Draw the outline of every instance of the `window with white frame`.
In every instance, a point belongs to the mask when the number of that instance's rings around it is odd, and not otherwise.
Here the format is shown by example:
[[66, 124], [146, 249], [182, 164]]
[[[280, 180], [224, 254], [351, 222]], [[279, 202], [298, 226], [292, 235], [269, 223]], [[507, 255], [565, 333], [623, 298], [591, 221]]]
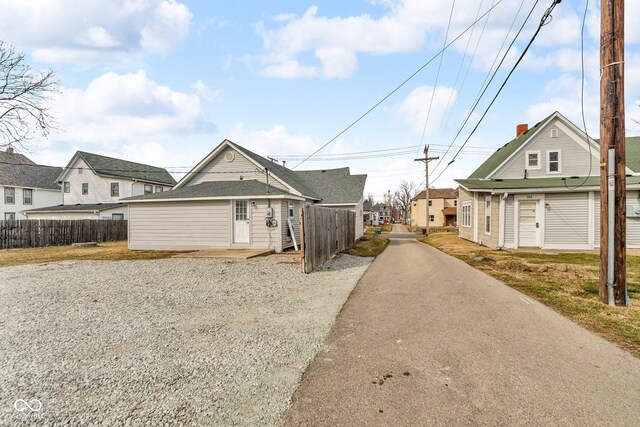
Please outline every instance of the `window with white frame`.
[[89, 184], [87, 183], [82, 183], [82, 194], [84, 195], [88, 195], [89, 193]]
[[156, 186], [155, 188], [155, 192], [158, 193], [163, 192], [163, 187], [161, 186]]
[[547, 151], [547, 173], [561, 173], [561, 153], [558, 149], [553, 151]]
[[63, 189], [64, 193], [69, 193], [70, 191], [70, 182], [66, 181], [64, 182], [63, 183]]
[[526, 151], [525, 156], [526, 154], [526, 169], [540, 169], [540, 151]]
[[433, 215], [429, 215], [429, 219], [430, 223], [433, 223], [435, 220], [435, 216]]
[[485, 234], [491, 234], [491, 217], [492, 203], [491, 196], [486, 196], [485, 199]]
[[153, 193], [153, 185], [147, 184], [145, 184], [144, 187], [144, 194], [149, 194]]
[[472, 208], [471, 203], [472, 202], [467, 202], [462, 204], [462, 226], [465, 227], [471, 227]]
[[294, 218], [294, 202], [290, 201], [288, 204], [288, 217], [290, 218]]
[[4, 187], [4, 203], [7, 204], [15, 204], [15, 188], [11, 187]]
[[111, 217], [112, 220], [124, 220], [124, 214], [122, 213], [113, 213]]
[[115, 182], [117, 183], [111, 183], [110, 186], [110, 191], [111, 197], [119, 197], [119, 183]]
[[26, 205], [32, 205], [33, 199], [33, 190], [31, 189], [23, 189], [23, 204]]
[[15, 213], [13, 212], [5, 212], [4, 217], [5, 220], [11, 220], [11, 221], [15, 220]]

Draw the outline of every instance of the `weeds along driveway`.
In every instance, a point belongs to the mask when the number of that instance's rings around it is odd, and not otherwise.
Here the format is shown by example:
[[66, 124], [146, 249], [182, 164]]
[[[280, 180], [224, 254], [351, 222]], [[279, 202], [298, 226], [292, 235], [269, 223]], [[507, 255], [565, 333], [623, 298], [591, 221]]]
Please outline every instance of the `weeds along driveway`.
[[[0, 268], [0, 425], [216, 425], [224, 424], [269, 425], [278, 423], [305, 368], [320, 347], [336, 315], [372, 259], [343, 255], [313, 274], [303, 275], [297, 262], [286, 257], [270, 257], [239, 261], [204, 259], [170, 259], [147, 261], [67, 261], [49, 264]], [[41, 410], [31, 412], [21, 403], [15, 406], [17, 399], [41, 404]], [[27, 413], [31, 414], [30, 421], [24, 421]]]

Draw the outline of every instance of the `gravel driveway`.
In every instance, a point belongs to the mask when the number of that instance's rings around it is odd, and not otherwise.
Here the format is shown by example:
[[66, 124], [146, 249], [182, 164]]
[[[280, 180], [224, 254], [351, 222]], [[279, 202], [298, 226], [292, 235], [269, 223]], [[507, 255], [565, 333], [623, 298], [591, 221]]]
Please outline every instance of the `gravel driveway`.
[[279, 256], [239, 261], [208, 259], [167, 259], [151, 261], [72, 261], [0, 269], [0, 425], [102, 425], [106, 426], [171, 425], [277, 425], [306, 366], [316, 353], [341, 307], [372, 259], [342, 255], [311, 275], [302, 275], [295, 259]]

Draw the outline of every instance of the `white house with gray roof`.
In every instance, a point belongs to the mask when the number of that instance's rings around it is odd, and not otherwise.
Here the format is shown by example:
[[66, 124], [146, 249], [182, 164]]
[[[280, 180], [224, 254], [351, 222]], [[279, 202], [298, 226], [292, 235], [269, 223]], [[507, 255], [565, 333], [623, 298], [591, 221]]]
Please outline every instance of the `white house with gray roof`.
[[[551, 249], [594, 249], [600, 245], [600, 149], [598, 141], [587, 137], [582, 130], [557, 111], [530, 128], [526, 125], [517, 125], [516, 138], [500, 148], [481, 165], [466, 179], [459, 179], [458, 222], [461, 238], [494, 248], [512, 248], [529, 247]], [[640, 248], [640, 137], [626, 138], [627, 192], [627, 210], [626, 239], [627, 247]]]
[[55, 179], [62, 187], [62, 200], [56, 204], [25, 211], [29, 219], [128, 219], [128, 208], [120, 199], [138, 195], [157, 193], [171, 189], [176, 183], [175, 179], [163, 168], [148, 165], [81, 151], [77, 151], [64, 169], [57, 168], [60, 171]]
[[129, 205], [129, 249], [167, 250], [172, 249], [247, 248], [272, 249], [279, 252], [294, 245], [294, 239], [300, 244], [300, 221], [299, 212], [302, 205], [308, 203], [356, 211], [356, 231], [362, 236], [362, 213], [363, 195], [366, 175], [351, 175], [349, 168], [309, 171], [294, 171], [269, 160], [228, 140], [224, 140], [169, 191], [132, 197], [124, 200]]
[[0, 204], [0, 220], [15, 220], [26, 219], [23, 211], [34, 208], [38, 208], [60, 203], [62, 199], [61, 189], [56, 180], [62, 169], [58, 167], [54, 167], [39, 165], [23, 155], [15, 152], [11, 147], [4, 151], [0, 151], [0, 184], [2, 200]]

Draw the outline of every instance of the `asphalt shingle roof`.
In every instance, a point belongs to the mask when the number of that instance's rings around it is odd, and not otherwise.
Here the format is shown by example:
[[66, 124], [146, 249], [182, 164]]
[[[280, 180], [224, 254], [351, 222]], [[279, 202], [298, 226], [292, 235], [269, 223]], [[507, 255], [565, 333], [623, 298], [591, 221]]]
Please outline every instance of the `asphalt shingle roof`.
[[127, 206], [123, 203], [119, 202], [120, 203], [108, 203], [86, 204], [58, 205], [27, 210], [26, 212], [85, 212], [102, 211], [120, 207]]
[[308, 186], [317, 194], [321, 197], [321, 204], [353, 204], [357, 203], [362, 199], [367, 175], [351, 175], [348, 168], [344, 168], [321, 170], [297, 171], [294, 173]]
[[[209, 181], [190, 186], [187, 186], [163, 192], [131, 197], [122, 200], [126, 201], [157, 200], [182, 199], [220, 197], [226, 197], [230, 198], [234, 197], [267, 196], [267, 188], [266, 184], [255, 180], [243, 180], [241, 181]], [[269, 185], [269, 195], [292, 195], [283, 190]]]
[[[452, 188], [445, 188], [441, 189], [431, 188], [429, 190], [429, 195], [430, 199], [436, 199], [440, 198], [451, 199], [457, 199], [456, 191]], [[425, 199], [425, 190], [423, 190], [411, 199], [414, 201], [420, 199]]]
[[57, 178], [63, 168], [38, 165], [22, 154], [11, 154], [4, 152], [0, 152], [0, 186], [13, 186], [31, 188], [57, 190], [61, 190], [57, 182]]
[[497, 150], [468, 177], [469, 179], [476, 178], [485, 178], [519, 148], [524, 144], [535, 131], [546, 123], [555, 113], [550, 115], [522, 134], [509, 142]]
[[118, 178], [134, 179], [144, 181], [174, 186], [176, 182], [166, 169], [148, 165], [105, 156], [81, 151], [75, 153], [82, 159], [83, 159], [96, 175]]

